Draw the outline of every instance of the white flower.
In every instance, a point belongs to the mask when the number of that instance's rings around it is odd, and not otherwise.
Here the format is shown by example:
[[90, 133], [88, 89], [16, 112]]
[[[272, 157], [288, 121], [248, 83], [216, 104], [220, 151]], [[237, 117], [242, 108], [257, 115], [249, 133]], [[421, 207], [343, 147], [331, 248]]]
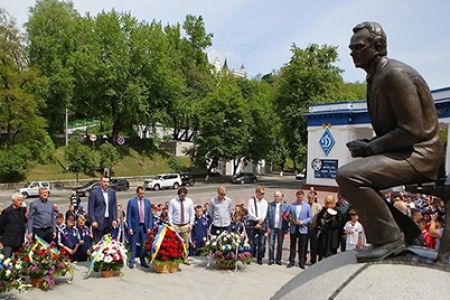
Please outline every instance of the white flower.
[[205, 238], [204, 236], [203, 241], [206, 241], [206, 237]]
[[4, 266], [8, 266], [8, 265], [10, 262], [10, 258], [8, 258], [4, 260], [3, 263]]
[[101, 261], [103, 260], [104, 256], [103, 252], [102, 254], [101, 252], [98, 256], [98, 260]]
[[223, 240], [225, 242], [227, 242], [227, 238], [225, 236]]
[[212, 245], [214, 247], [216, 247], [217, 243], [215, 242], [213, 242]]
[[0, 260], [1, 262], [4, 258], [4, 255], [2, 254], [0, 254]]
[[22, 266], [21, 267], [21, 263], [16, 263], [15, 268], [16, 270], [20, 270]]
[[224, 246], [222, 246], [222, 251], [224, 251], [226, 247]]
[[5, 275], [7, 277], [9, 277], [11, 273], [11, 271], [10, 270], [6, 270]]
[[111, 263], [113, 260], [113, 258], [109, 255], [105, 257], [104, 260], [106, 263]]

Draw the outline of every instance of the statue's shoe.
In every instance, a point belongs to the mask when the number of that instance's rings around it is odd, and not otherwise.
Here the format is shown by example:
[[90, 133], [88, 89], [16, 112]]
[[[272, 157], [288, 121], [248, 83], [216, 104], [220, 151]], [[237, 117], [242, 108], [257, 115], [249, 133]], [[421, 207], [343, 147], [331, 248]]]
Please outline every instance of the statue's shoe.
[[371, 248], [360, 252], [356, 254], [356, 258], [358, 263], [374, 262], [381, 261], [388, 257], [392, 255], [397, 255], [404, 251], [407, 247], [403, 237], [398, 240], [394, 242], [382, 245], [375, 245]]

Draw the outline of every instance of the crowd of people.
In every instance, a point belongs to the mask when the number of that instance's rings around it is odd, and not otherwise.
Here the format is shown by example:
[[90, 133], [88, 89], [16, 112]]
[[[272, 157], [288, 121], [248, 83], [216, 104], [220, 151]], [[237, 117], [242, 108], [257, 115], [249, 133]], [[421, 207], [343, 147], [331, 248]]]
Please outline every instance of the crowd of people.
[[[189, 256], [202, 255], [202, 250], [209, 235], [217, 235], [224, 231], [244, 233], [252, 248], [252, 254], [258, 264], [262, 264], [267, 252], [267, 263], [282, 265], [283, 244], [287, 233], [290, 241], [288, 268], [292, 267], [297, 263], [299, 267], [304, 269], [306, 263], [313, 264], [340, 251], [365, 248], [366, 244], [363, 225], [358, 221], [358, 215], [342, 197], [329, 194], [323, 200], [323, 206], [319, 204], [318, 193], [311, 188], [307, 194], [302, 190], [297, 190], [294, 202], [286, 201], [281, 191], [274, 191], [272, 201], [266, 201], [265, 187], [258, 186], [246, 204], [234, 204], [232, 199], [228, 197], [224, 186], [217, 187], [217, 195], [203, 205], [196, 204], [188, 196], [187, 187], [180, 187], [177, 192], [177, 196], [164, 204], [153, 204], [145, 195], [145, 189], [140, 185], [136, 190], [136, 196], [128, 201], [126, 211], [117, 201], [115, 192], [109, 186], [109, 178], [101, 177], [99, 187], [90, 193], [85, 210], [79, 197], [74, 193], [70, 198], [69, 208], [65, 214], [59, 211], [57, 206], [48, 198], [48, 190], [44, 188], [39, 189], [39, 198], [30, 203], [29, 207], [24, 207], [22, 195], [18, 193], [12, 194], [12, 205], [2, 211], [0, 218], [1, 247], [5, 258], [20, 250], [23, 244], [32, 241], [36, 234], [48, 243], [54, 243], [73, 261], [86, 261], [90, 254], [90, 247], [101, 240], [105, 234], [111, 234], [113, 238], [127, 244], [130, 252], [128, 264], [129, 268], [135, 268], [135, 258], [139, 257], [141, 267], [148, 268], [144, 245], [154, 227], [163, 224], [169, 224], [179, 234], [189, 250]], [[400, 193], [388, 193], [385, 198], [401, 211], [410, 216], [423, 231], [418, 243], [437, 250], [443, 230], [443, 204], [435, 198], [423, 195], [404, 195]], [[189, 259], [185, 256], [184, 262], [189, 265]]]

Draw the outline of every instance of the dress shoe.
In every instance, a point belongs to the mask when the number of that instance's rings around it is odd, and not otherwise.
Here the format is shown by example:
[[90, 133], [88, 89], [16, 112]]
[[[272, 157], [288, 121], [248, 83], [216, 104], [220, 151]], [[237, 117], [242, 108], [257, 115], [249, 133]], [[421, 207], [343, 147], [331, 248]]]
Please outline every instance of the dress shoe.
[[304, 264], [300, 264], [299, 267], [299, 268], [304, 269], [305, 269], [305, 265]]
[[263, 265], [262, 260], [257, 260], [257, 264], [262, 265], [262, 263]]
[[269, 260], [268, 265], [272, 265], [273, 263], [274, 262], [270, 261]]
[[294, 263], [290, 262], [287, 266], [287, 268], [292, 268], [290, 267], [294, 266]]
[[150, 268], [150, 267], [147, 263], [143, 262], [141, 262], [140, 266], [143, 268]]
[[278, 265], [282, 265], [281, 261], [276, 261], [277, 266]]
[[133, 263], [129, 263], [128, 266], [130, 269], [134, 269], [134, 264]]
[[357, 253], [356, 258], [358, 263], [372, 262], [381, 261], [390, 256], [391, 255], [398, 255], [406, 249], [406, 245], [403, 237], [395, 241], [387, 244], [381, 245], [373, 245], [373, 248], [370, 248]]

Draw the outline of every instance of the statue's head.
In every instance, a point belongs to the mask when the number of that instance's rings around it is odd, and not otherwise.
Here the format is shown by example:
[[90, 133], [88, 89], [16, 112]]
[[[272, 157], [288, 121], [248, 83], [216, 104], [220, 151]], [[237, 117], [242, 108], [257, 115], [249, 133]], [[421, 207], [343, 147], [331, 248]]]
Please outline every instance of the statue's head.
[[375, 22], [364, 22], [357, 25], [352, 29], [354, 33], [351, 39], [349, 47], [351, 50], [351, 54], [350, 54], [353, 58], [356, 67], [366, 69], [367, 66], [371, 64], [376, 57], [381, 56], [387, 56], [387, 49], [386, 36], [384, 31], [381, 25]]

